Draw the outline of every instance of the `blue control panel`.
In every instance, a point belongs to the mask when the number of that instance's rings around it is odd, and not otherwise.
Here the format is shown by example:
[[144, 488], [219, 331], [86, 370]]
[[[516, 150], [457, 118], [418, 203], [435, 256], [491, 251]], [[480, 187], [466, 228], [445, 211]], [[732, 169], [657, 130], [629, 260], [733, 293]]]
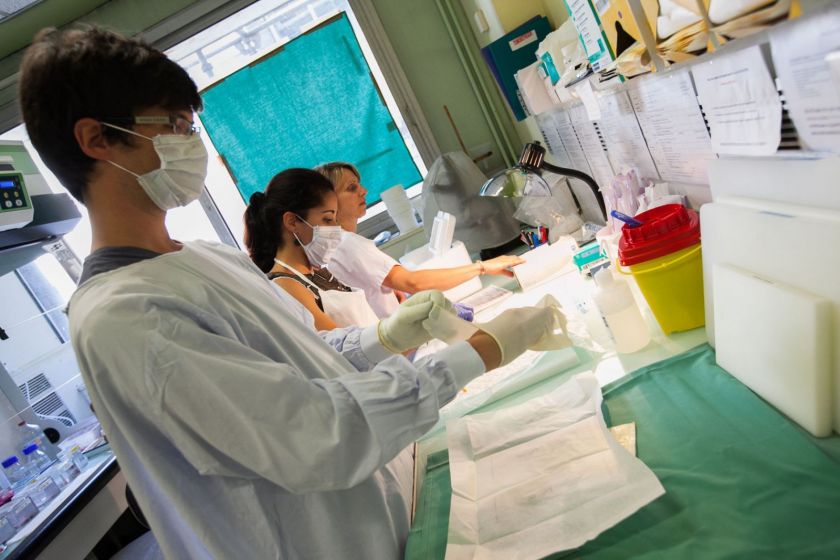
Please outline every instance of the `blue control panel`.
[[0, 172], [0, 212], [5, 212], [31, 208], [29, 199], [26, 193], [22, 174], [18, 173]]

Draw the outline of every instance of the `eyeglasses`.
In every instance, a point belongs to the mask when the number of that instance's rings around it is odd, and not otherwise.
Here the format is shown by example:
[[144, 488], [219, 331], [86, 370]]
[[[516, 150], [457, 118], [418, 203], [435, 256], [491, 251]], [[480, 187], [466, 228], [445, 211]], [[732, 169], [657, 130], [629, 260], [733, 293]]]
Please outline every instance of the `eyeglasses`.
[[202, 128], [194, 126], [194, 123], [182, 117], [171, 115], [169, 116], [145, 116], [119, 117], [103, 119], [103, 122], [120, 122], [134, 124], [142, 124], [171, 125], [173, 134], [184, 136], [191, 136], [199, 133]]

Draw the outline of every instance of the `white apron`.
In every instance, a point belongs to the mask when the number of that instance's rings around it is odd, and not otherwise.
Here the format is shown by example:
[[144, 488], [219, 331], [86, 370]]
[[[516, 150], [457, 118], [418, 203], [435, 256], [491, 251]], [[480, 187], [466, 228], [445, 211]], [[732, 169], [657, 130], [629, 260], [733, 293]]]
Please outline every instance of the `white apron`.
[[361, 327], [369, 326], [378, 323], [379, 319], [368, 303], [364, 292], [354, 289], [350, 291], [330, 290], [322, 290], [317, 285], [304, 275], [292, 267], [276, 258], [277, 263], [289, 270], [308, 285], [312, 286], [318, 291], [324, 312], [340, 327], [356, 326]]

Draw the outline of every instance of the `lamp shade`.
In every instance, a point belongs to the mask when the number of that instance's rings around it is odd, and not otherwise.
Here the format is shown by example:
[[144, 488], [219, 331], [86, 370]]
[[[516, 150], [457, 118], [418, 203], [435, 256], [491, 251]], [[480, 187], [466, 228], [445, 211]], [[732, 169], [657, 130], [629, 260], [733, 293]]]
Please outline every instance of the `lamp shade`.
[[530, 196], [547, 197], [552, 195], [549, 186], [539, 174], [520, 166], [514, 166], [498, 173], [490, 179], [482, 186], [479, 195], [486, 196], [517, 197]]

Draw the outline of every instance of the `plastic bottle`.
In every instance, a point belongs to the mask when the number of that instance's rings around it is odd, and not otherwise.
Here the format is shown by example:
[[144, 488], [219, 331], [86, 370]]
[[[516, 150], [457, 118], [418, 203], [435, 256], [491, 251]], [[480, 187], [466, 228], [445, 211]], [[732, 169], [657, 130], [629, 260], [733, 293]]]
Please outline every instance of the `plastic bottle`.
[[594, 300], [605, 320], [614, 338], [617, 352], [622, 353], [629, 353], [637, 351], [645, 347], [650, 342], [650, 333], [633, 298], [630, 288], [624, 281], [616, 280], [609, 269], [604, 268], [596, 273], [595, 280], [598, 288], [593, 295]]
[[43, 441], [46, 439], [41, 428], [36, 425], [27, 423], [22, 419], [18, 424], [18, 431], [20, 439], [20, 447], [22, 448], [27, 447], [33, 443], [42, 448], [44, 447]]
[[2, 461], [2, 465], [6, 476], [13, 488], [18, 488], [23, 486], [30, 477], [28, 469], [21, 464], [17, 456], [13, 455]]
[[37, 444], [33, 443], [22, 450], [24, 457], [24, 467], [27, 468], [32, 476], [38, 476], [51, 462], [48, 456], [41, 450]]

